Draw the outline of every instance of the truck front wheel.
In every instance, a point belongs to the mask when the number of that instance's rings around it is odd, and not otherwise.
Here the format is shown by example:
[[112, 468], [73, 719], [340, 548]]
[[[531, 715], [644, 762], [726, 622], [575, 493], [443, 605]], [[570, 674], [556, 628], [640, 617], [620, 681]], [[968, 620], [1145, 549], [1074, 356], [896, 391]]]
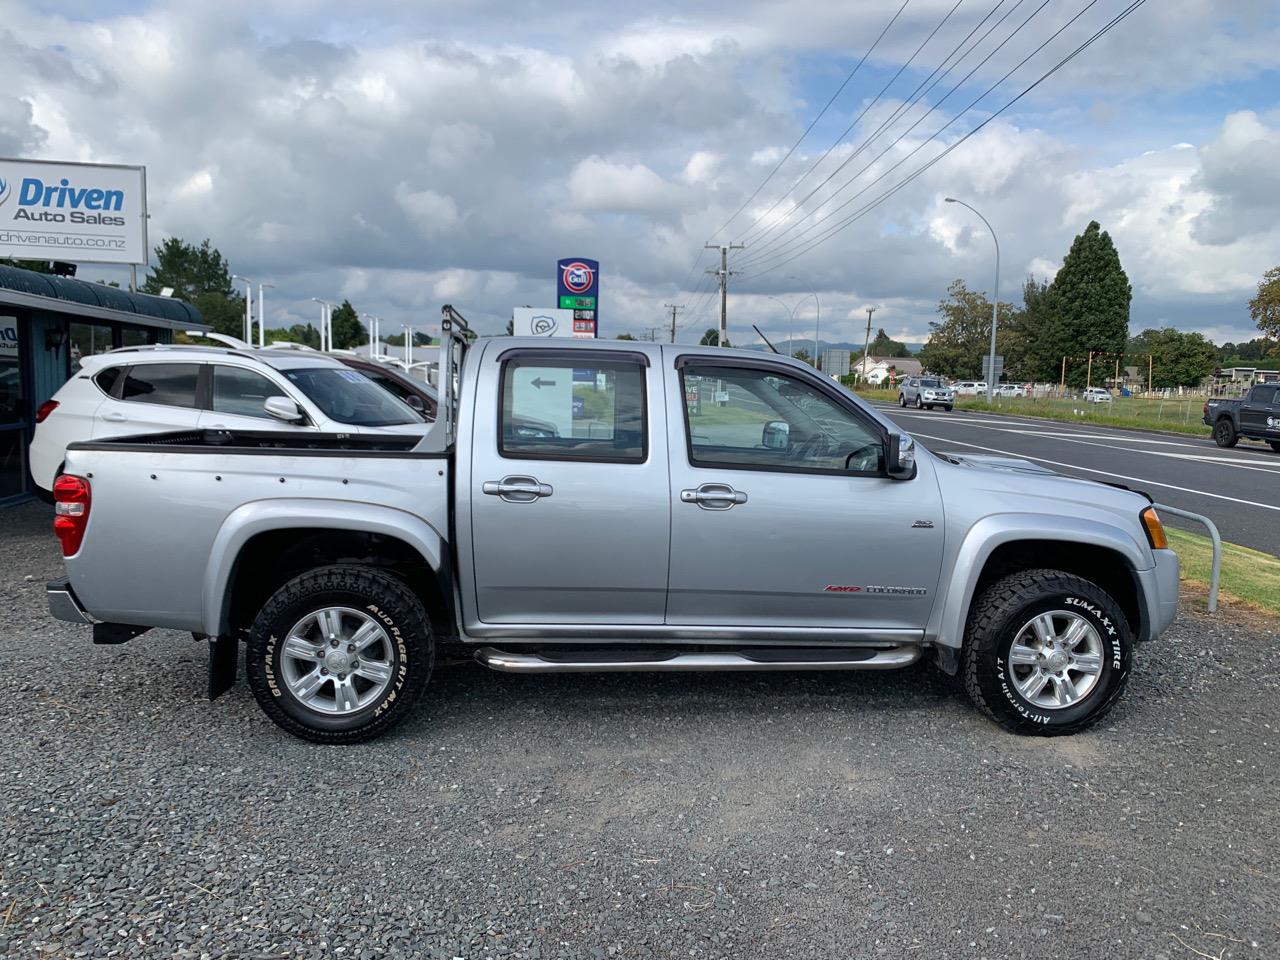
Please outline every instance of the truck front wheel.
[[1273, 441], [1268, 441], [1271, 448], [1274, 452], [1280, 453], [1280, 441]]
[[982, 712], [1014, 733], [1047, 736], [1070, 734], [1091, 726], [1109, 710], [1125, 687], [1130, 669], [1132, 638], [1125, 616], [1114, 600], [1097, 586], [1081, 578], [1053, 569], [1021, 570], [990, 585], [974, 604], [964, 639], [962, 673], [967, 693]]
[[434, 645], [426, 612], [416, 595], [394, 576], [372, 568], [334, 565], [309, 571], [286, 582], [265, 603], [250, 629], [246, 652], [246, 674], [255, 697], [266, 714], [285, 730], [300, 738], [323, 743], [352, 743], [377, 737], [405, 717], [424, 690], [433, 667]]
[[1220, 447], [1227, 448], [1234, 447], [1238, 441], [1237, 433], [1231, 421], [1225, 417], [1218, 420], [1213, 429], [1213, 437], [1216, 444]]

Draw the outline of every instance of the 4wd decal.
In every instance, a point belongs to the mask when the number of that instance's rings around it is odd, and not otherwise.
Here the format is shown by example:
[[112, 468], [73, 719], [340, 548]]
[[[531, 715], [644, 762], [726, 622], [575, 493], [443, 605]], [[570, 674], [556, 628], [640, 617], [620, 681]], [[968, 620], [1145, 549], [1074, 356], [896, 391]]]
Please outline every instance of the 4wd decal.
[[901, 586], [867, 585], [839, 585], [829, 584], [824, 587], [824, 592], [843, 593], [862, 593], [876, 595], [909, 596], [927, 596], [929, 591], [925, 588]]

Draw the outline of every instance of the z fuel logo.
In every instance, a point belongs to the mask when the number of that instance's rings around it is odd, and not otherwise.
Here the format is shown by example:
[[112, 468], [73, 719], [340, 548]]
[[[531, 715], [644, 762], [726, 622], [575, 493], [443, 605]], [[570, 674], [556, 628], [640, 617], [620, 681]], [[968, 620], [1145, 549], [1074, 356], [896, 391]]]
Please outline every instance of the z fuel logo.
[[587, 264], [580, 262], [571, 262], [564, 267], [562, 276], [564, 285], [568, 290], [575, 294], [582, 294], [590, 290], [593, 283], [594, 271]]

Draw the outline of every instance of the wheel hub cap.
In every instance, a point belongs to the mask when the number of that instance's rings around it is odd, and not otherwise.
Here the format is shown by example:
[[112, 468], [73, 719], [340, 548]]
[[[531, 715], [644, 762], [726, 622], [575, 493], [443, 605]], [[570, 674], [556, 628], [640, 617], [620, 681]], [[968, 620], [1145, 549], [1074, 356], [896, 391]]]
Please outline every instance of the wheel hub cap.
[[1092, 694], [1097, 686], [1104, 663], [1104, 650], [1101, 637], [1092, 624], [1078, 613], [1065, 610], [1053, 610], [1038, 615], [1029, 621], [1016, 633], [1009, 651], [1006, 669], [1009, 680], [1022, 698], [1035, 707], [1052, 710], [1074, 706]]
[[362, 611], [347, 607], [325, 607], [306, 614], [287, 632], [281, 648], [280, 667], [285, 689], [294, 700], [306, 709], [328, 715], [350, 714], [378, 702], [391, 686], [399, 665], [395, 648], [382, 625]]

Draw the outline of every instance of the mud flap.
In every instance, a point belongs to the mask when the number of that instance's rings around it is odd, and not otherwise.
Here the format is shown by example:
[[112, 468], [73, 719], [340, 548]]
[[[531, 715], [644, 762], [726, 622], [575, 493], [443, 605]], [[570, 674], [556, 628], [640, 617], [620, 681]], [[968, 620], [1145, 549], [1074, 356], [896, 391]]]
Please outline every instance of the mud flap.
[[213, 701], [233, 687], [237, 679], [237, 666], [239, 658], [239, 639], [234, 636], [208, 637], [209, 653], [208, 690], [208, 700]]

